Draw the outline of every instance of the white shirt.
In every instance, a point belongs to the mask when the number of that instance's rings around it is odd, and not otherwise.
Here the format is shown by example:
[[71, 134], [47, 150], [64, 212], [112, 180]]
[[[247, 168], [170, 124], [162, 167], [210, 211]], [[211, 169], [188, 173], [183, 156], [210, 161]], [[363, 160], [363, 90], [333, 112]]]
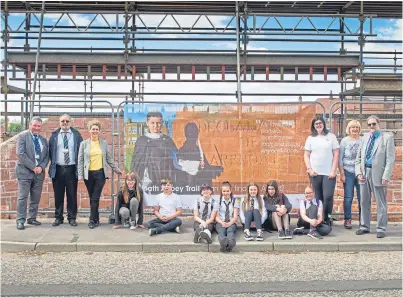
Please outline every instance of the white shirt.
[[[261, 220], [262, 224], [264, 223], [267, 218], [268, 214], [263, 200], [260, 196], [259, 199], [261, 200], [262, 208], [262, 215]], [[241, 200], [240, 207], [240, 218], [242, 223], [244, 224], [245, 222], [245, 215], [243, 211], [243, 204], [245, 199], [244, 196]], [[254, 201], [254, 208], [259, 210], [259, 206], [258, 202], [257, 197], [252, 198]], [[248, 210], [247, 206], [246, 209], [247, 210]]]
[[163, 193], [161, 193], [157, 195], [156, 200], [156, 205], [154, 206], [158, 206], [160, 207], [159, 212], [162, 216], [170, 216], [172, 215], [176, 212], [177, 208], [182, 208], [182, 204], [180, 199], [178, 195], [174, 193], [173, 193], [169, 195], [168, 196]]
[[65, 164], [64, 159], [64, 151], [63, 153], [64, 147], [64, 139], [65, 132], [62, 130], [59, 132], [57, 140], [56, 163], [59, 165], [72, 165], [76, 164], [75, 158], [74, 147], [74, 136], [70, 128], [67, 132], [68, 145], [69, 153], [69, 157], [70, 161], [69, 164]]
[[323, 175], [328, 176], [332, 170], [333, 156], [333, 150], [337, 149], [340, 147], [335, 135], [331, 133], [326, 134], [328, 135], [319, 135], [314, 137], [310, 136], [307, 139], [305, 145], [305, 150], [310, 152], [310, 162], [312, 170], [319, 175]]
[[220, 199], [218, 198], [216, 203], [215, 204], [213, 211], [218, 211], [219, 216], [222, 221], [225, 221], [226, 204], [227, 206], [229, 203], [229, 216], [231, 221], [234, 216], [234, 209], [240, 207], [238, 199], [234, 197], [233, 199], [236, 201], [226, 200], [225, 201], [224, 197], [222, 197], [221, 206], [220, 203]]
[[[317, 198], [314, 198], [310, 201], [309, 201], [306, 199], [302, 199], [300, 202], [300, 209], [307, 209], [311, 206], [310, 202], [312, 202], [312, 205], [316, 205], [318, 206], [318, 212], [323, 212], [323, 206], [322, 202], [318, 199], [319, 205], [317, 205], [316, 199]], [[306, 203], [306, 207], [305, 205]]]

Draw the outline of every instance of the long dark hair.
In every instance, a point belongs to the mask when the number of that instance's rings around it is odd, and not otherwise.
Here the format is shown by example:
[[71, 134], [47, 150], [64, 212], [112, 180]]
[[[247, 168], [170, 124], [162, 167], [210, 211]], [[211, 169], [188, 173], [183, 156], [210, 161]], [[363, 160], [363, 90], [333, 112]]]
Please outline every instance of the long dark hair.
[[[278, 184], [275, 180], [272, 180], [268, 182], [266, 186], [266, 196], [263, 198], [266, 199], [270, 202], [275, 205], [282, 205], [283, 203], [282, 199], [282, 195], [280, 195]], [[268, 187], [270, 186], [274, 187], [275, 191], [275, 192], [274, 196], [270, 196], [268, 192]]]
[[318, 133], [316, 129], [315, 130], [315, 125], [314, 125], [316, 121], [320, 120], [322, 122], [323, 126], [323, 134], [326, 135], [329, 133], [328, 128], [327, 130], [325, 121], [321, 115], [318, 115], [314, 117], [311, 123], [311, 136], [315, 137], [316, 135], [317, 137]]

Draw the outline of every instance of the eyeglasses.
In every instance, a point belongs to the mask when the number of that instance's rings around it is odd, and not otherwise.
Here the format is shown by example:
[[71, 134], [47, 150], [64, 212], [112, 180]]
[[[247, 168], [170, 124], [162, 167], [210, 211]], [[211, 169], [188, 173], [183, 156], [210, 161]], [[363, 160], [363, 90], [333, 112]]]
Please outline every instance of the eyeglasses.
[[316, 126], [320, 126], [324, 124], [322, 122], [318, 122], [313, 124]]
[[378, 125], [376, 124], [378, 123], [368, 123], [368, 125], [369, 127], [374, 126]]
[[69, 123], [71, 121], [67, 120], [62, 120], [59, 122], [64, 123]]

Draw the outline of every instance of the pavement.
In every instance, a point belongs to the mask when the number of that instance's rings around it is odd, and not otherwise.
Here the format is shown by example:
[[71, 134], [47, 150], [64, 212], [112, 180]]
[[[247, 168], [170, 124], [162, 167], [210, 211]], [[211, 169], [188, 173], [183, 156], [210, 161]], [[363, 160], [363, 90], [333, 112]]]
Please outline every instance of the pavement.
[[[15, 220], [1, 220], [1, 253], [9, 253], [29, 251], [56, 252], [132, 252], [165, 253], [192, 252], [219, 252], [220, 248], [216, 233], [213, 233], [213, 244], [201, 243], [193, 244], [193, 217], [184, 217], [180, 233], [167, 233], [149, 237], [147, 229], [140, 229], [132, 230], [124, 228], [120, 229], [112, 229], [112, 225], [107, 224], [107, 217], [102, 217], [100, 226], [94, 229], [88, 229], [88, 218], [78, 218], [78, 227], [72, 227], [67, 222], [57, 227], [52, 226], [53, 219], [46, 218], [40, 219], [42, 226], [36, 226], [26, 225], [26, 230], [17, 230]], [[376, 239], [376, 224], [371, 225], [371, 233], [359, 236], [354, 234], [358, 227], [358, 222], [353, 222], [353, 229], [348, 230], [343, 227], [343, 222], [334, 222], [333, 230], [329, 235], [320, 240], [312, 239], [306, 236], [296, 236], [292, 239], [277, 239], [277, 232], [264, 232], [264, 241], [260, 242], [254, 241], [248, 242], [243, 239], [242, 227], [238, 225], [237, 236], [237, 244], [233, 252], [273, 252], [277, 253], [298, 252], [353, 252], [376, 251], [402, 251], [402, 223], [389, 223], [387, 235], [384, 239]], [[296, 219], [291, 220], [291, 229], [295, 227]]]

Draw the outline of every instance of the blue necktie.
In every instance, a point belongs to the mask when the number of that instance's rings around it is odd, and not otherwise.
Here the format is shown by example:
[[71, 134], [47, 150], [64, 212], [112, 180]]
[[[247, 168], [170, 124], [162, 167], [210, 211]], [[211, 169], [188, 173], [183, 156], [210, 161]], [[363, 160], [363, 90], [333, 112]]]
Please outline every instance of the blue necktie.
[[376, 136], [372, 135], [368, 147], [366, 154], [365, 161], [368, 165], [369, 164], [371, 159], [372, 153], [374, 146], [375, 141], [375, 137]]
[[36, 159], [39, 164], [40, 154], [41, 156], [41, 150], [38, 137], [36, 134], [34, 137], [34, 142], [35, 152], [37, 157]]

